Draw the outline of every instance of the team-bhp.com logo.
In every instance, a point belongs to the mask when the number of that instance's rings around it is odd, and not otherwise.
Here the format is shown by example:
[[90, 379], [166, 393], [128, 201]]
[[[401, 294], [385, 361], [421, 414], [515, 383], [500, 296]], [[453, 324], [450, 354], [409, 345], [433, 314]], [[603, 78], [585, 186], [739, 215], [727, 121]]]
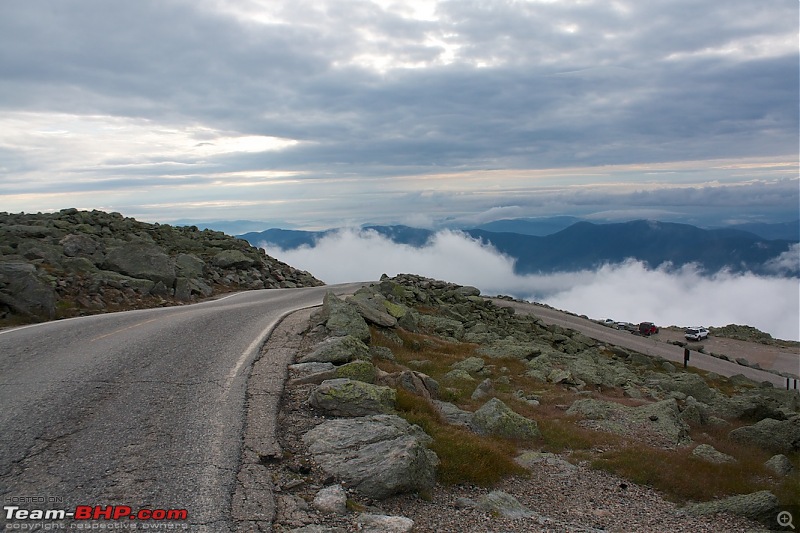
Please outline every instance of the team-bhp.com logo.
[[166, 520], [175, 521], [188, 520], [188, 511], [184, 509], [141, 509], [135, 510], [129, 506], [96, 506], [82, 505], [76, 506], [74, 512], [61, 509], [23, 509], [18, 506], [7, 505], [3, 507], [6, 520], [24, 521], [29, 520], [63, 520], [67, 519], [78, 520], [111, 520], [162, 521]]

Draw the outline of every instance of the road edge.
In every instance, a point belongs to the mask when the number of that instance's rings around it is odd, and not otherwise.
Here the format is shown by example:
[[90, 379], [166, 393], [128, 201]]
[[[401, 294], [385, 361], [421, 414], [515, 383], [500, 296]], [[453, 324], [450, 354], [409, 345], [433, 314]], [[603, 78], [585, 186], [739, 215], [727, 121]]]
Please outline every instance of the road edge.
[[276, 513], [274, 487], [264, 463], [281, 458], [282, 452], [278, 441], [277, 420], [278, 410], [288, 372], [288, 365], [292, 363], [302, 340], [302, 334], [306, 329], [315, 306], [291, 312], [281, 317], [269, 333], [251, 369], [247, 382], [245, 424], [243, 431], [241, 458], [231, 502], [231, 519], [236, 531], [271, 531]]

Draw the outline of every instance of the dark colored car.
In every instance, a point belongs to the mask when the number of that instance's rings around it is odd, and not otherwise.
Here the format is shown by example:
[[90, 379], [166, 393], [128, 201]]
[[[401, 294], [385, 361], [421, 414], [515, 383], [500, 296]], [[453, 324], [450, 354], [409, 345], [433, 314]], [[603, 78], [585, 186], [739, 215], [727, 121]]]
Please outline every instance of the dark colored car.
[[638, 330], [638, 334], [645, 336], [649, 336], [653, 334], [657, 334], [659, 332], [659, 328], [651, 322], [643, 322], [639, 324]]

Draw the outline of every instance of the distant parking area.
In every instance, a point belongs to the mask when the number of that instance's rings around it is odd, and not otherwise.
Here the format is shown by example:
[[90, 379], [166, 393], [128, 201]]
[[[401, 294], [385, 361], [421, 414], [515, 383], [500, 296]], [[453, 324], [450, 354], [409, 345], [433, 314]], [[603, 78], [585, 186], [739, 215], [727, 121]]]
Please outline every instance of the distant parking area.
[[[616, 345], [648, 355], [659, 357], [682, 364], [683, 360], [683, 348], [669, 343], [673, 341], [686, 342], [683, 329], [663, 328], [658, 333], [648, 337], [635, 335], [625, 330], [618, 330], [578, 316], [538, 305], [509, 301], [501, 299], [492, 299], [496, 305], [514, 308], [516, 312], [535, 315], [548, 324], [554, 324], [577, 330], [586, 335], [599, 341]], [[717, 338], [712, 336], [698, 343], [689, 343], [690, 347], [704, 346], [704, 352], [711, 353], [724, 354], [732, 360], [743, 357], [752, 363], [757, 363], [763, 368], [800, 375], [800, 353], [789, 349], [755, 343], [724, 338]], [[786, 380], [778, 375], [753, 369], [697, 352], [692, 352], [690, 366], [726, 375], [742, 374], [758, 381], [769, 381], [779, 387], [785, 387]]]

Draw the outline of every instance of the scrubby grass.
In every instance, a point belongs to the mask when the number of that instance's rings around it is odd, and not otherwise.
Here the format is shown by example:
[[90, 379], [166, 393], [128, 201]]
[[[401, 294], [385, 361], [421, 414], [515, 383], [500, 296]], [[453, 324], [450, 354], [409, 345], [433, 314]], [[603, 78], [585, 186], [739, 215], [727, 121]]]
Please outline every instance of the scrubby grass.
[[748, 461], [726, 464], [715, 464], [693, 457], [689, 449], [677, 450], [669, 450], [640, 445], [630, 445], [610, 450], [593, 460], [592, 467], [612, 472], [639, 484], [650, 486], [661, 491], [672, 501], [684, 501], [688, 500], [705, 501], [726, 495], [747, 493], [770, 488], [769, 484], [763, 481], [763, 467], [761, 463]]
[[[513, 358], [495, 359], [482, 357], [486, 363], [486, 373], [494, 382], [493, 396], [498, 397], [520, 414], [537, 421], [542, 437], [531, 444], [552, 453], [566, 453], [573, 461], [586, 459], [593, 468], [608, 471], [636, 483], [652, 487], [675, 502], [700, 501], [770, 489], [784, 505], [795, 505], [800, 499], [800, 476], [792, 475], [781, 478], [765, 469], [764, 462], [772, 455], [762, 450], [730, 441], [727, 433], [746, 422], [732, 419], [723, 427], [704, 426], [691, 428], [692, 446], [675, 450], [656, 448], [629, 438], [581, 427], [580, 418], [566, 415], [565, 408], [577, 399], [576, 395], [561, 386], [539, 381], [527, 375], [525, 361]], [[504, 477], [525, 472], [513, 459], [517, 453], [515, 443], [501, 439], [478, 436], [464, 429], [443, 423], [429, 402], [402, 390], [398, 390], [398, 410], [405, 419], [422, 427], [435, 440], [431, 447], [440, 458], [439, 479], [446, 484], [492, 485]], [[442, 384], [441, 398], [469, 411], [479, 408], [487, 399], [471, 400], [470, 396], [482, 377], [476, 376], [476, 381], [452, 381], [443, 379], [454, 363], [475, 355], [479, 345], [446, 341], [438, 337], [397, 330], [403, 345], [396, 344], [373, 329], [373, 345], [390, 347], [398, 362], [379, 361], [378, 365], [385, 371], [394, 372], [410, 366], [431, 376]], [[736, 458], [736, 463], [714, 464], [690, 455], [694, 446], [703, 443], [710, 444], [720, 451]], [[728, 395], [739, 392], [742, 386], [730, 384], [729, 379], [709, 377], [708, 373], [690, 367], [689, 371], [699, 374], [713, 387]], [[625, 397], [621, 388], [592, 392], [593, 397], [633, 406], [648, 402]], [[513, 395], [518, 390], [536, 394], [541, 405], [533, 406]], [[796, 470], [800, 472], [800, 453], [789, 456]], [[423, 367], [413, 367], [411, 361], [427, 361]], [[508, 383], [497, 382], [504, 375]]]
[[417, 424], [434, 439], [431, 448], [438, 456], [441, 462], [437, 474], [440, 482], [450, 485], [461, 484], [473, 484], [481, 486], [490, 486], [507, 476], [523, 474], [525, 470], [514, 462], [513, 458], [517, 451], [514, 444], [502, 439], [479, 436], [468, 431], [442, 422], [433, 407], [424, 399], [400, 389], [397, 395], [397, 408], [401, 416], [411, 423]]

